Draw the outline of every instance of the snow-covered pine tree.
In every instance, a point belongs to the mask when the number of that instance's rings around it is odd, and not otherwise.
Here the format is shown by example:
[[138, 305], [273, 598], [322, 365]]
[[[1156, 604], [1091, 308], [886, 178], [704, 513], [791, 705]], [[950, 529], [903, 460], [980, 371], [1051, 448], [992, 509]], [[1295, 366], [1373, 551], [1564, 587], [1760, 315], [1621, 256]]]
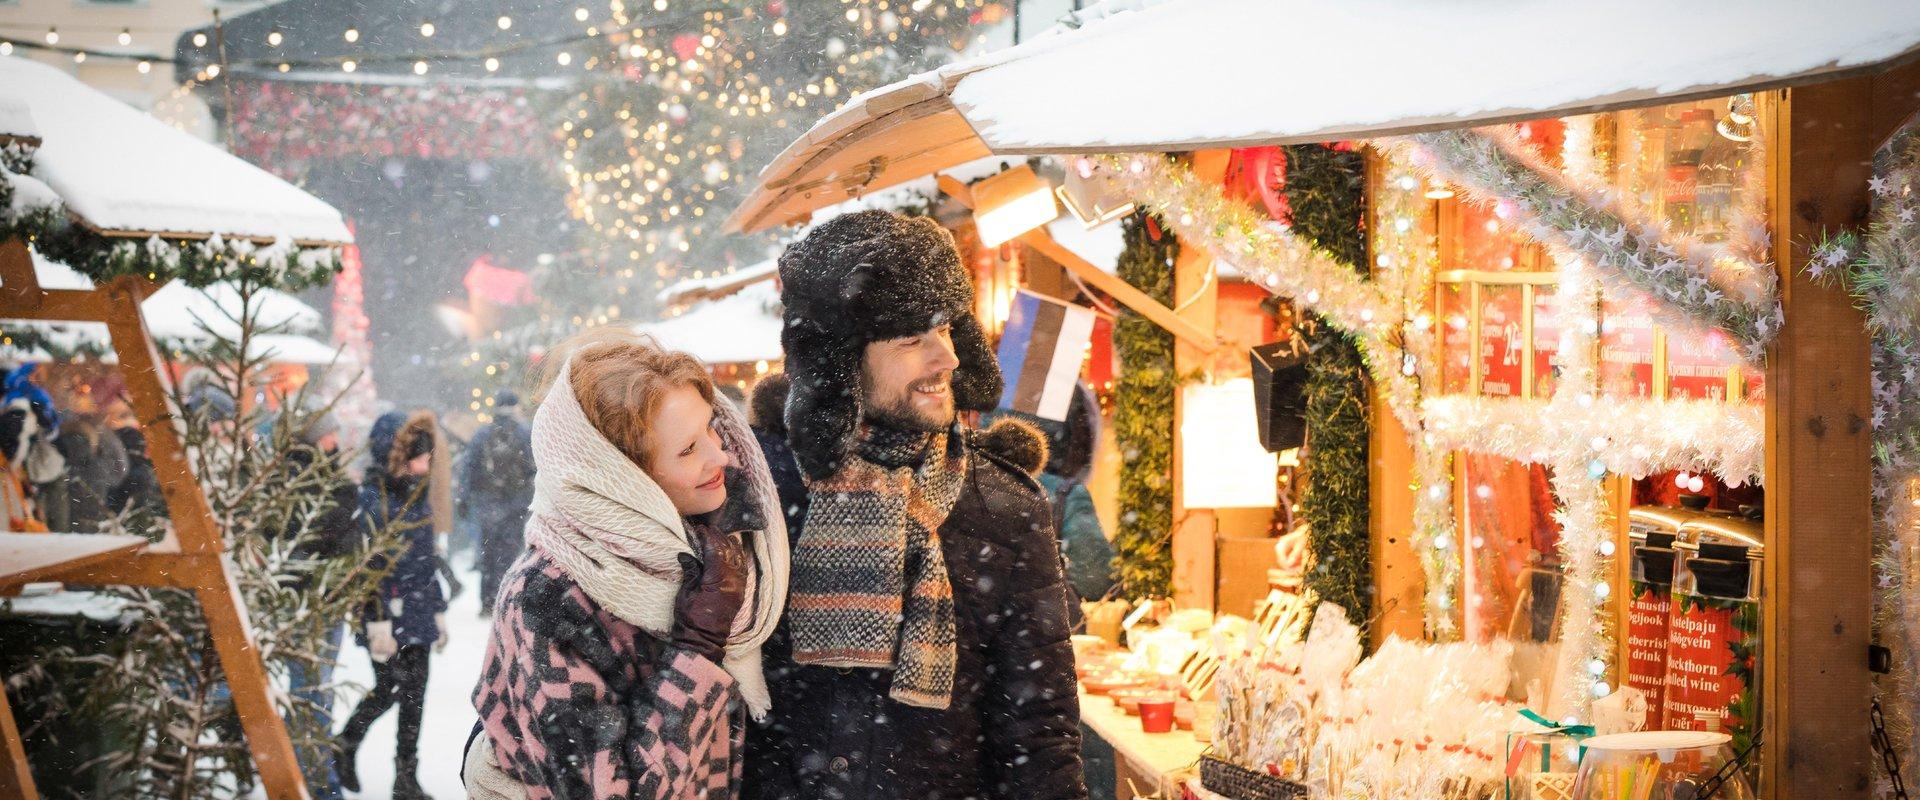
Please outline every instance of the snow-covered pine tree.
[[[335, 489], [352, 481], [344, 468], [350, 454], [323, 457], [299, 435], [338, 398], [311, 398], [303, 391], [278, 396], [268, 380], [268, 356], [257, 337], [275, 331], [260, 320], [262, 285], [243, 279], [234, 283], [240, 300], [235, 340], [208, 335], [212, 345], [178, 352], [194, 367], [175, 392], [193, 464], [227, 544], [233, 575], [245, 600], [259, 652], [277, 685], [294, 668], [318, 666], [332, 658], [328, 635], [370, 597], [380, 576], [366, 566], [366, 547], [392, 547], [397, 532], [369, 531], [366, 546], [331, 558], [311, 555], [323, 533], [316, 526], [337, 504]], [[186, 589], [107, 587], [100, 591], [124, 603], [131, 625], [127, 634], [90, 648], [63, 646], [41, 653], [34, 667], [15, 681], [55, 700], [56, 711], [80, 715], [110, 738], [130, 745], [100, 755], [107, 772], [124, 781], [113, 796], [159, 800], [244, 797], [255, 781], [251, 758], [197, 599]], [[318, 763], [330, 740], [313, 699], [282, 694], [276, 696], [303, 764]], [[161, 540], [170, 522], [137, 503], [113, 522], [110, 530]], [[230, 418], [221, 412], [216, 395], [239, 399]], [[328, 703], [345, 686], [327, 685], [317, 694]], [[50, 796], [59, 796], [59, 786], [44, 786]]]

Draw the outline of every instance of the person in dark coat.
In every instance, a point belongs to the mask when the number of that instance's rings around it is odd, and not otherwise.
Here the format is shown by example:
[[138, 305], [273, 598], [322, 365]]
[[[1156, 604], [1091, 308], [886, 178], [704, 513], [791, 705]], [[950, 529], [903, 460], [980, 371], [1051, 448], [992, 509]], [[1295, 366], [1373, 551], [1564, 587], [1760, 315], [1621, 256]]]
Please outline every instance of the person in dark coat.
[[157, 518], [165, 518], [168, 514], [153, 462], [147, 451], [147, 444], [144, 434], [137, 425], [127, 425], [113, 431], [127, 454], [127, 475], [109, 493], [107, 500], [112, 513], [143, 510]]
[[374, 663], [375, 685], [355, 709], [335, 741], [337, 773], [345, 789], [360, 791], [356, 767], [357, 749], [375, 720], [397, 704], [400, 709], [395, 758], [396, 770], [392, 796], [397, 800], [416, 800], [427, 797], [417, 781], [417, 750], [424, 708], [431, 650], [445, 647], [447, 631], [444, 615], [447, 602], [438, 578], [438, 564], [427, 484], [435, 442], [435, 416], [424, 411], [410, 415], [392, 411], [376, 420], [368, 436], [368, 450], [373, 457], [360, 488], [357, 505], [368, 530], [397, 532], [400, 542], [392, 551], [372, 554], [370, 562], [374, 569], [388, 570], [373, 599], [363, 608], [355, 640], [368, 650]]
[[[340, 464], [338, 421], [330, 412], [320, 412], [305, 419], [296, 434], [295, 446], [285, 452], [283, 468], [290, 477], [307, 476], [297, 487], [320, 512], [290, 520], [280, 539], [292, 542], [287, 582], [294, 591], [304, 593], [312, 589], [312, 572], [318, 563], [348, 556], [365, 547], [367, 533], [359, 517], [358, 492]], [[299, 711], [312, 714], [319, 730], [332, 729], [332, 672], [341, 642], [341, 620], [334, 620], [312, 663], [297, 659], [289, 665], [289, 693], [304, 702]], [[344, 794], [330, 752], [303, 752], [298, 753], [311, 792], [317, 800], [339, 800]], [[322, 460], [334, 461], [333, 465], [322, 464]]]
[[96, 417], [89, 415], [74, 415], [62, 426], [62, 435], [55, 441], [67, 464], [66, 483], [68, 503], [67, 532], [100, 533], [112, 511], [107, 500], [114, 488], [126, 477], [128, 469], [127, 454], [119, 439], [104, 428]]
[[1114, 554], [1097, 515], [1086, 482], [1091, 472], [1094, 450], [1100, 437], [1098, 404], [1086, 386], [1079, 386], [1071, 399], [1065, 421], [1050, 420], [1016, 411], [998, 411], [1000, 417], [1020, 420], [1036, 427], [1048, 440], [1044, 469], [1036, 476], [1051, 498], [1055, 523], [1067, 561], [1067, 574], [1080, 600], [1102, 600], [1112, 587], [1111, 562]]
[[750, 732], [745, 797], [761, 800], [960, 800], [964, 798], [1086, 799], [1066, 584], [1044, 492], [1026, 472], [985, 447], [957, 421], [957, 411], [991, 409], [1002, 391], [998, 368], [972, 307], [972, 286], [950, 235], [930, 220], [872, 211], [846, 215], [819, 226], [780, 257], [786, 364], [792, 383], [784, 414], [791, 446], [811, 496], [795, 546], [787, 615], [766, 650], [774, 714]]
[[789, 530], [797, 535], [800, 521], [804, 519], [807, 506], [806, 487], [787, 439], [787, 429], [783, 416], [790, 383], [788, 376], [784, 372], [767, 375], [754, 385], [748, 410], [749, 423], [765, 457], [776, 484], [781, 505]]
[[529, 431], [516, 416], [520, 399], [513, 392], [503, 391], [495, 397], [495, 418], [472, 437], [463, 460], [460, 481], [464, 493], [461, 501], [466, 516], [479, 532], [476, 563], [481, 574], [482, 614], [491, 615], [502, 578], [524, 548], [526, 527], [534, 491], [535, 466]]

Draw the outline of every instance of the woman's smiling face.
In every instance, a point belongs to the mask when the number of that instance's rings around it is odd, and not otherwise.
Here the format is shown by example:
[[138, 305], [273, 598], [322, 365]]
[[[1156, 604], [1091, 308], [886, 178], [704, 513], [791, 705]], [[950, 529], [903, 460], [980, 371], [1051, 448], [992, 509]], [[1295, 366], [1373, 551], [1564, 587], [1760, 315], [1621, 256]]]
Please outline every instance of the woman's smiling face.
[[728, 458], [714, 424], [714, 409], [693, 386], [679, 385], [664, 389], [648, 425], [648, 461], [644, 469], [667, 495], [682, 516], [704, 514], [718, 509], [726, 500], [725, 474]]

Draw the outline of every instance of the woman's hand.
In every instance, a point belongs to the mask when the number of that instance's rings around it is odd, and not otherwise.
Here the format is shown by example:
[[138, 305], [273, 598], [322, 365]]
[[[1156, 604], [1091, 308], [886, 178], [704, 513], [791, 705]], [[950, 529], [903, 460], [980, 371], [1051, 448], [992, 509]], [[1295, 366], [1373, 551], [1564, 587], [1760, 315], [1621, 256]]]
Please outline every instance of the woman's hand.
[[715, 661], [721, 660], [736, 617], [745, 598], [747, 562], [744, 547], [738, 534], [701, 531], [700, 536], [701, 556], [698, 560], [689, 554], [682, 554], [679, 558], [683, 571], [682, 582], [675, 609], [674, 644]]
[[373, 662], [383, 664], [397, 653], [398, 645], [393, 633], [393, 624], [390, 620], [366, 623], [366, 632], [370, 656]]

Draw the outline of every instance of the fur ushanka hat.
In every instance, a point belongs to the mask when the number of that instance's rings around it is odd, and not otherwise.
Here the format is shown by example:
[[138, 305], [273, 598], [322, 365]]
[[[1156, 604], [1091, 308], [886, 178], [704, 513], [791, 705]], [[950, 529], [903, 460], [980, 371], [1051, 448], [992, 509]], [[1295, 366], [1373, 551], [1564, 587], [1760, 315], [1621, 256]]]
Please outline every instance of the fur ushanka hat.
[[835, 474], [853, 443], [862, 412], [860, 371], [867, 343], [918, 334], [949, 323], [958, 363], [951, 382], [957, 409], [986, 411], [996, 406], [1003, 386], [1000, 372], [981, 325], [972, 312], [973, 286], [950, 234], [930, 219], [907, 217], [883, 211], [864, 211], [833, 218], [787, 248], [778, 261], [784, 317], [782, 340], [791, 387], [784, 414], [791, 444], [802, 471], [816, 480]]

